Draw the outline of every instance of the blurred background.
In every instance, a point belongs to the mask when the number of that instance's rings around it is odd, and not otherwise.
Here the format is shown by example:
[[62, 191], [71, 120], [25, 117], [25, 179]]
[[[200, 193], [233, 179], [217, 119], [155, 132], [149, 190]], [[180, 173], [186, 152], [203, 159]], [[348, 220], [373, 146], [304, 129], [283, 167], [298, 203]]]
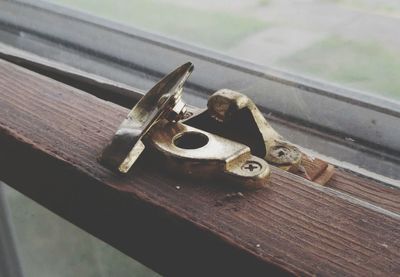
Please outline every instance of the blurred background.
[[372, 93], [400, 100], [400, 1], [396, 0], [201, 0], [120, 0], [116, 1], [106, 0], [51, 0], [50, 2], [81, 10], [111, 20], [221, 52], [228, 55], [255, 63], [273, 67], [305, 76]]
[[[400, 1], [394, 0], [196, 0], [48, 0], [54, 4], [58, 4], [191, 44], [210, 49], [233, 57], [330, 83], [359, 90], [397, 101], [400, 100]], [[0, 183], [10, 212], [10, 220], [14, 234], [20, 265], [25, 276], [72, 276], [159, 276], [154, 272], [45, 209], [9, 187]]]

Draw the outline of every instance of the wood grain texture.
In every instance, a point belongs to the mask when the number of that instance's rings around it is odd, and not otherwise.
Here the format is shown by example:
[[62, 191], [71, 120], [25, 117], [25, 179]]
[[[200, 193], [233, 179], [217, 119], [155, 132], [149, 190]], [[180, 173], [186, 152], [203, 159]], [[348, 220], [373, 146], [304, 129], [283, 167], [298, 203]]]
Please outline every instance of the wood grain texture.
[[24, 193], [102, 239], [160, 272], [169, 275], [255, 275], [278, 274], [357, 276], [400, 276], [400, 208], [399, 191], [340, 170], [326, 187], [321, 187], [292, 174], [274, 168], [269, 188], [257, 191], [241, 191], [243, 196], [234, 196], [238, 189], [218, 182], [195, 182], [168, 175], [153, 167], [153, 163], [144, 160], [127, 176], [116, 175], [98, 164], [97, 157], [129, 110], [99, 99], [6, 62], [0, 60], [0, 178]]

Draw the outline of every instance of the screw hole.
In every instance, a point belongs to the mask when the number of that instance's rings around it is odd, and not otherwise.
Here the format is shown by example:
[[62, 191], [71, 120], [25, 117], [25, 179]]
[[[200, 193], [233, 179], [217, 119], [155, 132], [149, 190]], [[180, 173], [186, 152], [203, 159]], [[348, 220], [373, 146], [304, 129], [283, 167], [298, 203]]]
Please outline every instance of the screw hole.
[[192, 112], [188, 111], [186, 111], [183, 117], [183, 119], [186, 119], [192, 116], [194, 114]]
[[201, 133], [195, 132], [186, 132], [176, 136], [173, 141], [175, 146], [179, 148], [186, 149], [196, 149], [200, 148], [204, 146], [208, 143], [209, 140], [207, 136]]

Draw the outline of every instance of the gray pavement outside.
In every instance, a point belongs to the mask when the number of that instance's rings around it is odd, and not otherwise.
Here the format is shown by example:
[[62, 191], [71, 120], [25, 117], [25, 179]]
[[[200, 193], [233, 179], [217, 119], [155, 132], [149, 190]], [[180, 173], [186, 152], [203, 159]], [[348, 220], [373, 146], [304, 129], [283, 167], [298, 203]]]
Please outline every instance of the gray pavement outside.
[[103, 0], [50, 0], [53, 2], [82, 10], [99, 16], [212, 49], [238, 58], [316, 79], [382, 96], [396, 101], [400, 101], [400, 81], [398, 77], [400, 70], [400, 1], [394, 0], [202, 0], [121, 0], [117, 1]]

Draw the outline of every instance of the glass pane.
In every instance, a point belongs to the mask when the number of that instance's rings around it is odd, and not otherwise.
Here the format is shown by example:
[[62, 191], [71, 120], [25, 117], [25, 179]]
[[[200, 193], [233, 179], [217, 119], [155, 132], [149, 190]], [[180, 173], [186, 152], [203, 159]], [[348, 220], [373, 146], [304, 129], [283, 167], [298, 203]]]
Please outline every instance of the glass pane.
[[10, 187], [0, 182], [0, 186], [3, 186], [6, 200], [11, 212], [11, 220], [14, 228], [17, 245], [17, 250], [24, 276], [36, 276], [44, 277], [49, 276], [68, 277], [83, 276], [87, 277], [92, 276], [111, 276], [115, 277], [136, 276], [159, 276], [158, 274], [96, 238], [56, 215]]
[[188, 0], [49, 0], [52, 2], [83, 10], [119, 22], [213, 49], [232, 56], [260, 64], [270, 66], [314, 78], [400, 100], [400, 79], [397, 74], [400, 70], [400, 2], [396, 0], [209, 0], [202, 1]]

